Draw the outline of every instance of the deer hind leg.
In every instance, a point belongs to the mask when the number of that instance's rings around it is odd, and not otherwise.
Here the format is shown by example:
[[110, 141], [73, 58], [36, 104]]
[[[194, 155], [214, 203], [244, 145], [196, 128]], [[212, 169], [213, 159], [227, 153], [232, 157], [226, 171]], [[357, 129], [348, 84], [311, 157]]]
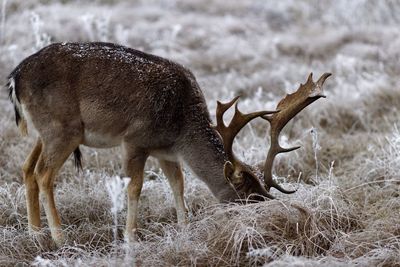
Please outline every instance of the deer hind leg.
[[125, 152], [126, 153], [124, 162], [123, 166], [125, 174], [126, 175], [131, 178], [127, 188], [128, 198], [126, 227], [125, 234], [125, 238], [128, 242], [136, 240], [137, 228], [138, 208], [138, 204], [140, 196], [144, 178], [143, 178], [145, 163], [147, 159], [148, 155], [142, 151], [140, 151], [124, 146]]
[[28, 228], [30, 233], [32, 234], [36, 232], [40, 229], [40, 216], [39, 193], [39, 189], [34, 174], [34, 170], [42, 150], [42, 143], [40, 139], [37, 139], [36, 144], [27, 158], [23, 166], [23, 177], [25, 186], [26, 194], [26, 201], [28, 220]]
[[182, 169], [180, 163], [171, 161], [159, 160], [161, 167], [169, 182], [174, 196], [177, 214], [178, 225], [182, 225], [187, 224], [187, 208], [184, 199], [184, 177]]
[[51, 233], [52, 238], [58, 246], [61, 246], [65, 240], [61, 225], [61, 221], [55, 205], [54, 196], [54, 180], [55, 176], [68, 157], [76, 148], [81, 143], [79, 139], [63, 138], [59, 136], [51, 141], [47, 141], [43, 140], [43, 146], [42, 151], [35, 168], [35, 175], [40, 194], [40, 199], [43, 205]]

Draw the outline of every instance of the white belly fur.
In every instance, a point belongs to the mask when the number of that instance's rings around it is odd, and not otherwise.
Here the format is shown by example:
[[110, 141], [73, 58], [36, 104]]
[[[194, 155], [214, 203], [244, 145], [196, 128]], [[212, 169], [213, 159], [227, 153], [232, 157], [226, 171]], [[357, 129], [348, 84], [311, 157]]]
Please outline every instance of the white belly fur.
[[83, 144], [90, 147], [101, 148], [108, 148], [117, 146], [121, 144], [122, 140], [122, 136], [113, 136], [101, 133], [93, 132], [86, 129], [85, 128], [84, 135], [84, 140]]
[[159, 149], [155, 150], [151, 150], [150, 152], [150, 155], [156, 158], [161, 160], [165, 160], [174, 162], [178, 162], [180, 161], [178, 155], [170, 149]]

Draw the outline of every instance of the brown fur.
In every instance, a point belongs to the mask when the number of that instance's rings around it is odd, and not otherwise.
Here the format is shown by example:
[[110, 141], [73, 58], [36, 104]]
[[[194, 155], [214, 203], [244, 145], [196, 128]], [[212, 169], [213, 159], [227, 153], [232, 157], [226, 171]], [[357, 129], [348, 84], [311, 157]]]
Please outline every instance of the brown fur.
[[244, 187], [239, 183], [237, 190], [224, 176], [223, 172], [226, 156], [220, 136], [211, 126], [211, 121], [204, 97], [192, 73], [180, 65], [165, 59], [122, 46], [108, 43], [69, 43], [67, 44], [52, 44], [24, 60], [8, 77], [15, 83], [15, 88], [11, 88], [10, 94], [15, 94], [14, 104], [16, 108], [16, 114], [21, 116], [19, 125], [25, 125], [28, 117], [39, 134], [40, 153], [37, 157], [35, 147], [27, 163], [30, 171], [26, 173], [27, 180], [32, 181], [35, 187], [27, 186], [29, 223], [35, 229], [41, 226], [38, 221], [39, 207], [37, 197], [37, 187], [40, 193], [54, 240], [60, 245], [63, 241], [60, 222], [53, 196], [53, 184], [56, 173], [70, 154], [78, 149], [81, 144], [96, 147], [109, 147], [122, 145], [124, 152], [124, 171], [131, 179], [128, 189], [128, 213], [126, 233], [131, 237], [137, 227], [137, 207], [143, 181], [143, 170], [146, 159], [151, 155], [159, 158], [168, 177], [176, 199], [179, 221], [184, 223], [185, 206], [183, 199], [183, 178], [179, 161], [184, 160], [193, 171], [205, 182], [216, 197], [222, 201], [230, 201], [257, 193], [262, 186], [255, 179], [249, 179]]

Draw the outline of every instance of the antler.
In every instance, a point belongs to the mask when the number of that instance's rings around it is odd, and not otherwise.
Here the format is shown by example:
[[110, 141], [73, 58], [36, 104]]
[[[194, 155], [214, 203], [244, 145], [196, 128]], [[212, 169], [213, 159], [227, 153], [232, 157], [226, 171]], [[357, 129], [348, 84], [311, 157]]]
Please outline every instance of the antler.
[[[229, 160], [232, 162], [236, 162], [237, 161], [233, 153], [232, 147], [233, 143], [235, 137], [244, 126], [248, 123], [255, 118], [264, 116], [268, 114], [276, 113], [276, 111], [263, 111], [255, 112], [247, 114], [243, 114], [238, 108], [238, 104], [236, 103], [240, 96], [236, 96], [235, 98], [230, 101], [226, 103], [222, 103], [219, 101], [217, 101], [216, 117], [217, 125], [214, 127], [222, 137], [224, 148]], [[223, 120], [223, 116], [226, 111], [236, 102], [234, 115], [228, 126], [226, 126]]]
[[290, 148], [282, 148], [279, 143], [279, 136], [281, 131], [289, 121], [306, 107], [318, 99], [324, 97], [322, 87], [325, 81], [332, 74], [328, 73], [324, 73], [315, 84], [313, 81], [311, 72], [306, 83], [300, 85], [297, 91], [292, 94], [289, 94], [278, 103], [277, 110], [280, 111], [270, 116], [263, 116], [263, 118], [269, 121], [271, 126], [270, 131], [271, 144], [264, 167], [264, 180], [266, 189], [268, 190], [273, 187], [286, 194], [294, 193], [297, 190], [287, 190], [283, 188], [272, 179], [272, 170], [275, 157], [280, 153], [286, 153], [300, 148], [299, 146]]

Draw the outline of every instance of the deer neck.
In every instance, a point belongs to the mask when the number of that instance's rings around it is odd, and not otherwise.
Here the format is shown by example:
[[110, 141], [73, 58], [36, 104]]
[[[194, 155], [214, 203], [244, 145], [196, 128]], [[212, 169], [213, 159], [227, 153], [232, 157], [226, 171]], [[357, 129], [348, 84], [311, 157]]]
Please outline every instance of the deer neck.
[[222, 141], [220, 137], [214, 129], [208, 124], [204, 127], [199, 127], [199, 129], [193, 129], [190, 133], [186, 135], [185, 140], [182, 144], [181, 155], [183, 159], [188, 166], [195, 174], [198, 178], [205, 182], [208, 187], [216, 198], [220, 201], [228, 201], [237, 198], [237, 194], [228, 183], [225, 178], [223, 173], [225, 163], [227, 160]]

